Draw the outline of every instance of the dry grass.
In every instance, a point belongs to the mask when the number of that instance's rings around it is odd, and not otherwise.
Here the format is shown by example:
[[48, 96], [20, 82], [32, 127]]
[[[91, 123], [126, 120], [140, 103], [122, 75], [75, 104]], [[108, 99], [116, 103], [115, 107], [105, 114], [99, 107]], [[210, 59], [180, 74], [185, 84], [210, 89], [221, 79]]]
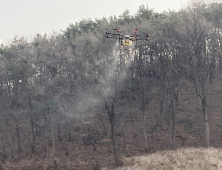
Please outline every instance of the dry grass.
[[203, 148], [184, 148], [173, 151], [162, 151], [145, 156], [137, 156], [129, 158], [127, 158], [123, 160], [124, 164], [124, 167], [115, 168], [115, 170], [169, 170], [217, 170], [222, 169], [222, 149], [210, 148], [209, 149]]

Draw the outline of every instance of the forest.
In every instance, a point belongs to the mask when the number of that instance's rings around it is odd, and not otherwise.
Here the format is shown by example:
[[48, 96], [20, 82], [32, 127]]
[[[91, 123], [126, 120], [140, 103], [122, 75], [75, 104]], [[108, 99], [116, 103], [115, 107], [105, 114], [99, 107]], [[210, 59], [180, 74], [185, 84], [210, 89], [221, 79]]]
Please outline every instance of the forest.
[[[121, 16], [112, 15], [108, 18], [94, 19], [87, 19], [71, 24], [60, 33], [54, 32], [50, 35], [43, 35], [37, 34], [30, 43], [23, 37], [15, 37], [9, 44], [0, 45], [0, 168], [13, 169], [12, 165], [22, 168], [31, 166], [44, 169], [43, 165], [48, 164], [48, 169], [99, 169], [105, 166], [121, 166], [123, 157], [148, 154], [158, 151], [176, 149], [183, 147], [222, 147], [221, 139], [222, 127], [222, 3], [203, 3], [202, 1], [190, 4], [178, 11], [170, 11], [156, 12], [147, 5], [140, 5], [135, 15], [130, 15], [129, 10], [125, 10]], [[136, 28], [140, 34], [145, 33], [150, 34], [150, 41], [137, 41], [137, 48], [131, 49], [132, 53], [120, 52], [118, 41], [104, 37], [106, 31], [110, 31], [117, 27], [126, 34], [133, 34]]]

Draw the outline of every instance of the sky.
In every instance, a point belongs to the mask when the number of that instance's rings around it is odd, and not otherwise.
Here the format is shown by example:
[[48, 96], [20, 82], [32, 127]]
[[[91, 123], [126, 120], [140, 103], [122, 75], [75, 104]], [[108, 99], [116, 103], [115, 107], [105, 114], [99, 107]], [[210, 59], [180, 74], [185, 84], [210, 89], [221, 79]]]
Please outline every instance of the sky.
[[140, 5], [148, 5], [152, 9], [157, 12], [161, 12], [164, 10], [172, 9], [177, 10], [181, 8], [182, 4], [186, 4], [187, 0], [121, 0], [0, 0], [0, 43], [8, 44], [15, 36], [23, 36], [30, 41], [37, 33], [42, 34], [51, 34], [53, 30], [58, 32], [61, 30], [65, 30], [69, 25], [69, 24], [81, 21], [81, 20], [90, 18], [92, 19], [112, 16], [114, 15], [118, 16], [122, 14], [125, 10], [129, 10], [131, 15], [135, 15]]

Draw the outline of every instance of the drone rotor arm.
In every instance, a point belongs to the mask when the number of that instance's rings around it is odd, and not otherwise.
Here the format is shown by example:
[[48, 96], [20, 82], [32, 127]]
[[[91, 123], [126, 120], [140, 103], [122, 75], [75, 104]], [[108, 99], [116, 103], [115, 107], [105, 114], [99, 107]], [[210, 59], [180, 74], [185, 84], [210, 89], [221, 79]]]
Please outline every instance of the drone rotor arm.
[[147, 39], [136, 39], [136, 41], [149, 41], [148, 37]]
[[112, 33], [106, 32], [106, 34], [111, 35], [115, 35], [120, 36], [122, 34], [116, 33]]
[[149, 34], [143, 32], [142, 34], [136, 34], [136, 36], [143, 37], [149, 37]]
[[123, 39], [119, 37], [105, 36], [104, 36], [104, 37], [112, 39], [116, 39], [121, 40]]
[[146, 35], [146, 37], [149, 37], [149, 34], [143, 32], [144, 35]]

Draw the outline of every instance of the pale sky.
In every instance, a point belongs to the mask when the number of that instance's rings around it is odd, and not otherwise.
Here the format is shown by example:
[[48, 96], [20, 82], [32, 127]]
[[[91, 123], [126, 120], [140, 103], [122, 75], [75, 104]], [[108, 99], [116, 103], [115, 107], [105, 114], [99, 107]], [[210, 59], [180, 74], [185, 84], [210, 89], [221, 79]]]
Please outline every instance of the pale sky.
[[161, 12], [168, 9], [173, 9], [177, 10], [181, 8], [181, 3], [185, 4], [188, 0], [127, 0], [61, 0], [0, 0], [0, 43], [6, 43], [6, 44], [12, 40], [14, 36], [23, 36], [30, 39], [38, 33], [42, 34], [46, 33], [49, 34], [53, 32], [53, 30], [57, 31], [64, 30], [68, 27], [70, 23], [74, 23], [89, 18], [93, 19], [97, 18], [108, 17], [112, 15], [121, 15], [124, 11], [128, 9], [132, 15], [136, 13], [140, 5], [147, 5], [151, 8], [154, 8], [154, 11]]

